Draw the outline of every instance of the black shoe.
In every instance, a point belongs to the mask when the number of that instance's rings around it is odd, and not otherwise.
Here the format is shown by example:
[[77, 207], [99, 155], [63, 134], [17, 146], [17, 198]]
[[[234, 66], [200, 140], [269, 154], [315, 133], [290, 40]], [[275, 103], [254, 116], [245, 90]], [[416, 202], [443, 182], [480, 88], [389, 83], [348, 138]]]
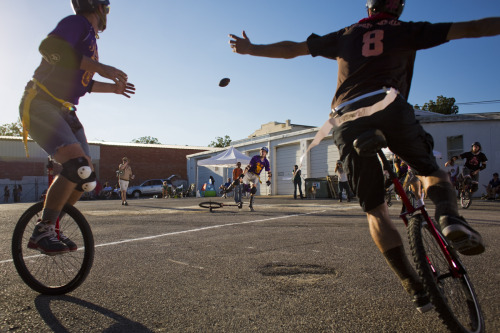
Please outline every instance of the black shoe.
[[420, 313], [424, 313], [429, 311], [433, 309], [434, 307], [430, 300], [428, 293], [422, 290], [412, 296], [412, 301], [414, 304], [416, 308]]
[[[48, 255], [55, 255], [69, 252], [70, 250], [67, 245], [60, 240], [55, 230], [55, 225], [43, 222], [38, 222], [35, 227], [32, 235], [29, 240], [27, 247], [31, 249], [39, 250], [39, 251]], [[76, 247], [74, 243], [72, 244]]]
[[483, 253], [485, 250], [485, 246], [480, 234], [476, 231], [467, 223], [463, 217], [441, 216], [439, 222], [443, 235], [449, 240], [452, 246], [464, 255], [477, 255]]

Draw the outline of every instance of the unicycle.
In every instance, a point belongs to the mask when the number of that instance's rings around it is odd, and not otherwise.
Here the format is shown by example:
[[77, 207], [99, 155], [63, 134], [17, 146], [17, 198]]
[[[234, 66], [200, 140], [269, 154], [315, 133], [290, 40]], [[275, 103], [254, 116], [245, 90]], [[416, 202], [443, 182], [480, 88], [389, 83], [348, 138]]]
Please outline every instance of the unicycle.
[[221, 208], [225, 206], [235, 206], [241, 209], [243, 205], [243, 203], [241, 202], [237, 204], [228, 204], [217, 202], [208, 201], [206, 202], [201, 202], [199, 205], [200, 207], [209, 209], [211, 213], [215, 209]]
[[483, 316], [476, 293], [465, 268], [456, 251], [442, 234], [438, 227], [428, 214], [424, 205], [417, 207], [412, 205], [403, 188], [381, 149], [387, 146], [385, 138], [380, 130], [373, 130], [363, 134], [354, 141], [354, 147], [360, 156], [371, 156], [378, 155], [383, 165], [384, 169], [388, 171], [396, 191], [400, 196], [406, 209], [400, 216], [406, 225], [411, 251], [416, 269], [433, 304], [441, 319], [451, 332], [480, 333], [485, 331]]
[[[87, 221], [78, 209], [70, 205], [65, 205], [55, 227], [57, 235], [61, 231], [76, 244], [77, 248], [63, 254], [50, 255], [28, 247], [28, 243], [36, 224], [40, 221], [44, 203], [38, 202], [27, 209], [20, 218], [15, 227], [12, 240], [12, 251], [13, 261], [19, 275], [28, 286], [39, 293], [47, 295], [61, 295], [72, 291], [82, 284], [88, 275], [93, 264], [94, 252], [94, 241], [91, 229]], [[51, 170], [51, 163], [48, 164], [50, 185], [53, 178]]]

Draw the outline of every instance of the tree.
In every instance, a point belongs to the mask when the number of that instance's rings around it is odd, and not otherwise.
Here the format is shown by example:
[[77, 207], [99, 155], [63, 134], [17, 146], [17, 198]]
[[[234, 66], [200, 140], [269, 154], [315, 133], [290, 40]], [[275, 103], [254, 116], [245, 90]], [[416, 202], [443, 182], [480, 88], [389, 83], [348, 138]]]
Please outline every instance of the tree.
[[17, 122], [9, 124], [1, 125], [0, 128], [0, 135], [3, 136], [13, 136], [18, 137], [22, 136], [22, 128], [23, 128], [20, 120], [17, 121]]
[[227, 134], [224, 138], [220, 137], [216, 137], [216, 141], [213, 141], [207, 146], [212, 147], [219, 147], [221, 148], [230, 146], [230, 145], [232, 141], [228, 135]]
[[422, 108], [417, 104], [414, 106], [416, 109], [433, 112], [447, 115], [456, 114], [459, 112], [459, 107], [455, 105], [455, 98], [448, 98], [440, 95], [435, 102], [431, 100], [427, 103], [425, 103]]
[[137, 139], [132, 140], [133, 143], [152, 144], [161, 144], [158, 139], [153, 137], [148, 136], [144, 136]]

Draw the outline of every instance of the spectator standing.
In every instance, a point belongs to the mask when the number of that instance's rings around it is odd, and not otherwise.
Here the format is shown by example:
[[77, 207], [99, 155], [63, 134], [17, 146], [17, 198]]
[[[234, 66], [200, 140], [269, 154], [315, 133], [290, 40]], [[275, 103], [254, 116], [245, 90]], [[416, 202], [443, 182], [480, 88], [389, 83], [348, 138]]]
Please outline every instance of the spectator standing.
[[298, 165], [294, 165], [293, 173], [294, 193], [294, 199], [297, 199], [297, 187], [298, 187], [300, 196], [300, 200], [304, 198], [302, 191], [302, 184], [301, 171], [298, 167]]
[[7, 184], [4, 188], [4, 203], [8, 203], [10, 196], [10, 190]]
[[13, 202], [16, 202], [14, 203], [18, 202], [18, 193], [17, 195], [18, 190], [17, 185], [14, 185], [12, 193], [13, 195]]
[[339, 198], [339, 202], [342, 202], [342, 193], [344, 189], [346, 193], [347, 202], [350, 202], [351, 199], [350, 194], [350, 188], [348, 182], [347, 174], [344, 172], [342, 163], [341, 161], [337, 161], [335, 172], [337, 173], [338, 177], [338, 184]]
[[122, 163], [120, 164], [117, 172], [118, 174], [120, 190], [121, 193], [122, 205], [128, 206], [128, 203], [126, 199], [127, 190], [129, 185], [130, 180], [135, 178], [135, 177], [132, 172], [132, 170], [129, 164], [129, 160], [126, 156], [122, 158]]
[[17, 195], [16, 193], [17, 198], [17, 202], [21, 202], [22, 192], [22, 185], [19, 184], [17, 188]]
[[243, 171], [241, 167], [241, 162], [237, 162], [236, 164], [236, 168], [233, 169], [232, 176], [234, 187], [234, 200], [237, 204], [241, 202], [242, 202], [242, 193], [243, 185], [240, 181], [240, 176], [242, 175]]

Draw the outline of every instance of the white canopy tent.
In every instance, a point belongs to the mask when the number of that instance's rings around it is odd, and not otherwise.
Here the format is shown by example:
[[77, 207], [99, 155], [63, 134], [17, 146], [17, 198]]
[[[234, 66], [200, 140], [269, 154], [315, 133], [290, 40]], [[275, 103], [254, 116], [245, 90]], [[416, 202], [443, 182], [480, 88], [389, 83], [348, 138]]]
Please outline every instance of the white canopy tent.
[[251, 158], [244, 154], [239, 151], [232, 146], [225, 151], [217, 155], [210, 158], [198, 161], [197, 164], [199, 166], [215, 166], [227, 168], [231, 167], [235, 167], [236, 163], [239, 162], [244, 166], [250, 162]]
[[[197, 166], [211, 167], [234, 168], [237, 162], [240, 162], [244, 168], [251, 161], [251, 157], [247, 156], [236, 149], [231, 145], [227, 150], [222, 152], [217, 155], [197, 162]], [[198, 170], [196, 173], [196, 188], [198, 188]], [[227, 173], [226, 176], [227, 179]]]

